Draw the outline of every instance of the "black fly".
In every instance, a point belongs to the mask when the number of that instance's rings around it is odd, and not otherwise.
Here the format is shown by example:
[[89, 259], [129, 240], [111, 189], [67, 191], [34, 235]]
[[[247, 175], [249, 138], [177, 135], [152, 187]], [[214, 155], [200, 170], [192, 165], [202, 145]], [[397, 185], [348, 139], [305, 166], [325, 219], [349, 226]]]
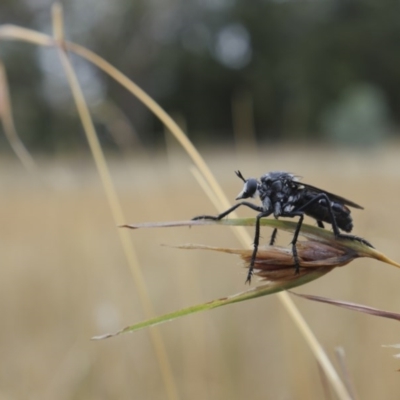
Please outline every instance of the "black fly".
[[[245, 201], [236, 204], [224, 212], [216, 216], [205, 215], [197, 216], [193, 220], [205, 219], [220, 220], [242, 205], [249, 207], [259, 213], [256, 217], [254, 248], [246, 281], [250, 283], [258, 248], [260, 235], [260, 219], [273, 214], [275, 218], [284, 217], [300, 217], [291, 243], [296, 273], [298, 273], [300, 268], [296, 245], [305, 214], [314, 218], [320, 228], [324, 228], [324, 222], [331, 224], [335, 237], [359, 241], [371, 247], [370, 243], [363, 239], [356, 236], [340, 233], [340, 230], [350, 233], [353, 227], [350, 209], [346, 206], [360, 209], [364, 209], [357, 204], [344, 198], [307, 184], [301, 183], [294, 174], [278, 171], [270, 172], [262, 176], [259, 181], [254, 178], [245, 179], [239, 170], [234, 172], [244, 183], [244, 187], [235, 200], [244, 199], [259, 196], [262, 206], [258, 206]], [[274, 244], [277, 232], [275, 227], [270, 240], [270, 245]]]

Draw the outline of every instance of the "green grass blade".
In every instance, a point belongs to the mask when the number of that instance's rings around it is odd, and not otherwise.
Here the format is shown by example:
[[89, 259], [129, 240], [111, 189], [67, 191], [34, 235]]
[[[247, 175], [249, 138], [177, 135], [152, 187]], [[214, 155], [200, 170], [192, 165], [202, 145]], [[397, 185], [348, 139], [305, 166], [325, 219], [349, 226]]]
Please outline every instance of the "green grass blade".
[[[336, 238], [334, 234], [329, 230], [306, 224], [302, 224], [300, 235], [305, 237], [310, 240], [324, 243], [356, 253], [357, 257], [366, 257], [373, 258], [394, 266], [400, 269], [400, 264], [392, 260], [382, 253], [375, 249], [357, 240], [351, 240], [344, 238]], [[157, 222], [121, 225], [120, 227], [132, 229], [149, 228], [177, 227], [206, 226], [214, 225], [227, 226], [255, 226], [255, 218], [235, 218], [233, 219], [223, 219], [218, 221], [210, 220], [168, 221], [170, 222]], [[275, 228], [289, 232], [294, 233], [297, 226], [297, 221], [290, 221], [264, 218], [260, 220], [260, 225], [268, 227]]]
[[318, 278], [330, 271], [333, 267], [327, 267], [325, 268], [321, 268], [297, 279], [287, 282], [276, 282], [256, 287], [244, 292], [239, 293], [231, 296], [218, 299], [205, 303], [193, 306], [157, 317], [152, 318], [142, 322], [129, 326], [117, 332], [93, 337], [92, 340], [100, 340], [116, 336], [125, 333], [132, 332], [137, 330], [166, 322], [195, 313], [202, 311], [205, 311], [224, 306], [272, 294], [302, 285]]

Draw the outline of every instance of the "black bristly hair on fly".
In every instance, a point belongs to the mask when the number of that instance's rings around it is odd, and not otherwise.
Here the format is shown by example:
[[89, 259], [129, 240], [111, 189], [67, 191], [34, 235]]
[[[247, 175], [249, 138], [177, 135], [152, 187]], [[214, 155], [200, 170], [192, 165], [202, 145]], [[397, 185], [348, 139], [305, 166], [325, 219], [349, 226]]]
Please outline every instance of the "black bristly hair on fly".
[[[343, 238], [359, 241], [373, 248], [370, 243], [359, 237], [341, 233], [340, 230], [350, 233], [353, 227], [350, 209], [346, 206], [362, 209], [359, 205], [342, 197], [299, 181], [298, 177], [293, 174], [281, 171], [275, 171], [267, 173], [258, 180], [254, 178], [245, 179], [240, 171], [235, 171], [236, 175], [244, 182], [243, 188], [235, 200], [240, 200], [254, 197], [258, 195], [262, 205], [258, 206], [246, 201], [241, 201], [220, 214], [216, 216], [202, 215], [193, 218], [193, 220], [205, 219], [214, 220], [220, 220], [241, 206], [245, 206], [257, 212], [255, 228], [254, 247], [247, 276], [246, 283], [250, 283], [253, 274], [254, 266], [259, 244], [260, 234], [260, 220], [273, 214], [275, 218], [284, 217], [299, 217], [297, 225], [291, 242], [295, 268], [295, 272], [299, 273], [300, 263], [297, 252], [296, 245], [305, 214], [316, 220], [319, 227], [324, 228], [324, 222], [331, 224], [333, 232], [336, 238]], [[269, 244], [273, 245], [276, 239], [277, 229], [274, 228]]]

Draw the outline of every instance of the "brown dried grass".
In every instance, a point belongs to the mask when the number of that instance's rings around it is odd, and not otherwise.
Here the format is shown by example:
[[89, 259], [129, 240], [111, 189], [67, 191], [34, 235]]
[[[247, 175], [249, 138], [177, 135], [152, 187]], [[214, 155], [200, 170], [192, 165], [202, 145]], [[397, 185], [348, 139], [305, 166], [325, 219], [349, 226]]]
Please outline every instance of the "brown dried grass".
[[[0, 283], [0, 308], [3, 319], [0, 346], [2, 356], [0, 380], [1, 395], [10, 397], [65, 398], [163, 398], [164, 390], [147, 334], [140, 332], [103, 343], [90, 342], [90, 337], [99, 332], [114, 330], [144, 318], [132, 283], [98, 177], [90, 160], [37, 161], [47, 186], [29, 177], [17, 163], [3, 160], [1, 166], [1, 221], [2, 265]], [[314, 358], [273, 296], [187, 318], [161, 327], [182, 398], [264, 398], [267, 390], [270, 398], [289, 397], [319, 399], [322, 393]], [[399, 189], [398, 145], [394, 145], [369, 154], [335, 154], [325, 149], [261, 149], [262, 158], [252, 154], [237, 161], [235, 154], [208, 154], [210, 165], [233, 199], [241, 186], [232, 172], [239, 167], [248, 175], [259, 175], [265, 171], [282, 168], [302, 174], [308, 182], [345, 196], [365, 206], [365, 211], [354, 211], [355, 233], [365, 237], [394, 259], [400, 259], [400, 249], [397, 243], [399, 220], [397, 209]], [[205, 228], [131, 232], [131, 238], [136, 248], [158, 314], [244, 290], [245, 271], [234, 257], [204, 252], [187, 252], [159, 246], [162, 242], [174, 245], [191, 242], [230, 247], [238, 246], [235, 237], [227, 228]], [[340, 343], [346, 351], [350, 371], [361, 399], [398, 399], [398, 363], [382, 345], [398, 342], [397, 323], [303, 301], [297, 302], [317, 336], [328, 351]], [[165, 158], [148, 160], [114, 160], [109, 164], [128, 222], [184, 219], [213, 209], [191, 176], [185, 160], [174, 159], [176, 164], [165, 168]], [[395, 311], [400, 309], [398, 289], [399, 270], [370, 260], [363, 260], [297, 290], [304, 292], [348, 300]], [[278, 244], [287, 245], [291, 237], [280, 234]], [[263, 229], [264, 241], [269, 235], [269, 230]], [[236, 271], [230, 264], [237, 263]]]

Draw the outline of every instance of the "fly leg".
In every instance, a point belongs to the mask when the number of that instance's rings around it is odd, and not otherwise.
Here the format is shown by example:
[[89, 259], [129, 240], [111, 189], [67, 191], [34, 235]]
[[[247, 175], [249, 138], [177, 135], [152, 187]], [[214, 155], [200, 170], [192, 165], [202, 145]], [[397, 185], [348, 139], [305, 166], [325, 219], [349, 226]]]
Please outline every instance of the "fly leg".
[[240, 206], [246, 206], [254, 210], [259, 212], [263, 212], [263, 208], [259, 206], [254, 205], [253, 203], [245, 202], [240, 202], [231, 207], [227, 210], [223, 212], [216, 216], [204, 215], [197, 216], [191, 219], [194, 220], [199, 220], [203, 219], [210, 220], [220, 220], [235, 210]]
[[317, 219], [317, 223], [318, 227], [324, 229], [324, 225], [322, 221], [318, 220]]
[[277, 228], [274, 228], [274, 229], [271, 236], [269, 244], [271, 246], [273, 246], [275, 242], [277, 234]]
[[294, 260], [295, 270], [295, 274], [298, 274], [300, 269], [300, 259], [299, 261], [296, 245], [300, 231], [303, 222], [304, 216], [304, 212], [302, 211], [294, 211], [289, 214], [284, 216], [294, 217], [298, 216], [299, 220], [296, 227], [292, 241], [291, 240], [293, 258]]
[[374, 247], [370, 242], [363, 238], [359, 237], [355, 235], [351, 235], [347, 234], [339, 233], [340, 234], [336, 236], [336, 238], [352, 240], [357, 241], [366, 245], [369, 247], [374, 248]]
[[267, 216], [271, 214], [271, 212], [265, 212], [263, 208], [259, 206], [254, 205], [253, 203], [245, 202], [240, 203], [236, 204], [224, 212], [216, 216], [204, 215], [194, 217], [192, 220], [199, 220], [203, 219], [214, 220], [220, 220], [232, 212], [240, 206], [246, 206], [260, 213], [256, 216], [255, 234], [253, 246], [253, 251], [248, 272], [247, 276], [246, 283], [251, 283], [251, 279], [253, 274], [254, 266], [258, 248], [260, 235], [260, 219]]
[[253, 251], [248, 271], [247, 278], [245, 283], [251, 283], [251, 280], [253, 273], [255, 261], [258, 249], [260, 234], [260, 222], [261, 218], [269, 216], [272, 213], [270, 212], [261, 211], [256, 217], [255, 231], [255, 235], [253, 245]]

